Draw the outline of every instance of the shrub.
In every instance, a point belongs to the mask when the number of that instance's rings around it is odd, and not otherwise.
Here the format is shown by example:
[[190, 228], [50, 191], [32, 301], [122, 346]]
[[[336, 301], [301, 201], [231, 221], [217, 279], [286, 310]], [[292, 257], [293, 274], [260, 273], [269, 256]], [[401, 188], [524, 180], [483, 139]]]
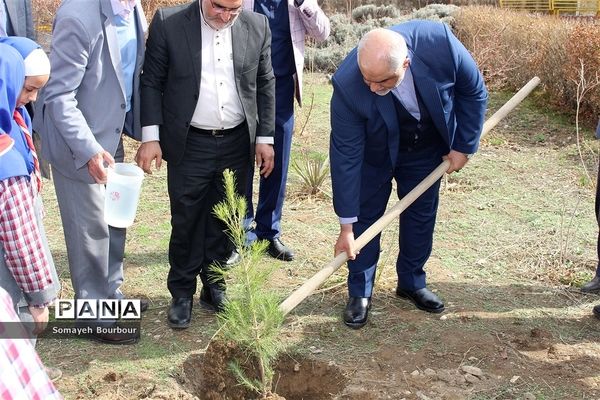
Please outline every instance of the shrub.
[[399, 9], [392, 5], [386, 5], [378, 7], [372, 4], [356, 7], [352, 12], [352, 19], [359, 23], [363, 23], [371, 19], [394, 18], [399, 17], [400, 13]]
[[302, 154], [300, 159], [297, 158], [292, 161], [292, 169], [299, 175], [302, 180], [302, 186], [309, 195], [315, 195], [319, 193], [323, 184], [329, 175], [328, 161], [328, 157], [319, 154], [311, 157], [307, 154]]
[[375, 28], [388, 27], [410, 19], [424, 19], [435, 20], [449, 23], [453, 22], [451, 15], [457, 11], [458, 7], [451, 5], [432, 4], [407, 15], [400, 15], [400, 11], [397, 7], [390, 5], [375, 6], [371, 4], [355, 8], [352, 14], [352, 22], [347, 16], [340, 14], [330, 16], [331, 34], [326, 41], [307, 47], [305, 61], [305, 67], [310, 67], [315, 71], [333, 73], [349, 52], [355, 47], [362, 36], [367, 32]]
[[[521, 87], [534, 76], [540, 77], [548, 105], [564, 112], [574, 113], [576, 105], [576, 83], [582, 61], [588, 74], [588, 79], [593, 80], [595, 72], [600, 70], [600, 24], [596, 21], [585, 19], [563, 19], [548, 15], [533, 14], [492, 7], [473, 6], [461, 8], [455, 15], [455, 32], [459, 38], [472, 53], [484, 75], [487, 85], [492, 89], [502, 89], [515, 90]], [[580, 104], [582, 117], [591, 125], [597, 122], [597, 111], [600, 107], [600, 88], [596, 87], [587, 94]]]

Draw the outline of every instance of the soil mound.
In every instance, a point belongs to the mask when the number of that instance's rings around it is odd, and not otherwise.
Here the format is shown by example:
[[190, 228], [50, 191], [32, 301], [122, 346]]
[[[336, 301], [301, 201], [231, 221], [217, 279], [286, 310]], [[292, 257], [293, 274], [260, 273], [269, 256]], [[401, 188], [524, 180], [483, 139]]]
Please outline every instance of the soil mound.
[[[244, 355], [234, 344], [214, 340], [209, 346], [205, 354], [193, 354], [183, 363], [183, 370], [191, 392], [202, 400], [252, 400], [257, 399], [258, 395], [240, 384], [230, 370], [229, 364], [236, 359], [249, 378], [258, 379], [256, 361]], [[276, 371], [274, 379], [274, 390], [277, 394], [273, 399], [299, 400], [309, 398], [313, 400], [326, 400], [333, 399], [335, 395], [343, 391], [347, 383], [347, 379], [335, 363], [328, 363], [299, 355], [283, 355], [276, 363]]]

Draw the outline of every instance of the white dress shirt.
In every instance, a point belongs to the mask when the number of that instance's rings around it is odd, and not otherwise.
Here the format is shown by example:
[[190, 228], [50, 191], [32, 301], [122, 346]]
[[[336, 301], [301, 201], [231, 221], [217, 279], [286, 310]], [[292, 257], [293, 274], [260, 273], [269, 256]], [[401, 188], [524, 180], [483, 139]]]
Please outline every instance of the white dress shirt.
[[233, 61], [231, 26], [222, 30], [216, 30], [209, 26], [203, 18], [201, 26], [202, 32], [202, 55], [201, 80], [198, 101], [190, 124], [196, 128], [209, 130], [216, 129], [229, 129], [241, 124], [245, 118], [242, 105], [236, 90]]
[[[199, 98], [192, 117], [191, 125], [197, 128], [209, 130], [216, 129], [227, 129], [235, 127], [245, 120], [242, 104], [237, 92], [233, 62], [232, 37], [231, 30], [233, 25], [221, 30], [215, 30], [205, 20], [201, 10], [202, 57], [201, 76]], [[159, 129], [157, 125], [142, 127], [142, 142], [159, 141]], [[274, 137], [256, 137], [256, 143], [274, 144]]]

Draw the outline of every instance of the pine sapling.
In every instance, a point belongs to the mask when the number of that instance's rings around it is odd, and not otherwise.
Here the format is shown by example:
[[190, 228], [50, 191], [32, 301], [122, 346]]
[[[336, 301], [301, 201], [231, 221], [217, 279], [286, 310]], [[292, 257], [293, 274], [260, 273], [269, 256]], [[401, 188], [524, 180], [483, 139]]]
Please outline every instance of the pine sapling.
[[241, 255], [241, 262], [230, 269], [223, 269], [217, 265], [213, 266], [214, 270], [226, 276], [227, 280], [227, 299], [222, 312], [218, 314], [220, 329], [225, 338], [236, 343], [249, 359], [255, 358], [258, 368], [258, 379], [249, 376], [240, 365], [239, 359], [230, 364], [231, 370], [241, 384], [256, 392], [264, 399], [272, 395], [272, 388], [274, 372], [273, 363], [284, 347], [279, 339], [284, 316], [279, 307], [280, 297], [268, 288], [270, 278], [275, 269], [273, 263], [264, 263], [261, 259], [268, 245], [267, 241], [258, 241], [246, 246], [245, 239], [246, 235], [243, 224], [246, 211], [246, 200], [235, 192], [235, 175], [227, 169], [224, 173], [225, 199], [214, 207], [213, 212], [225, 224], [227, 233]]

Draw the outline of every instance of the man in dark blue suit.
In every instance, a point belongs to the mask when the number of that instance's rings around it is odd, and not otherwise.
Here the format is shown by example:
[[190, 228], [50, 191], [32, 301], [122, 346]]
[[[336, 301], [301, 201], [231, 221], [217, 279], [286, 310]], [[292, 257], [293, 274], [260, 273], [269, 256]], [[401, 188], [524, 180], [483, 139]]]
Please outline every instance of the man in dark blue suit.
[[[597, 178], [597, 184], [595, 198], [595, 214], [599, 229], [597, 240], [597, 250], [598, 262], [594, 277], [588, 282], [581, 287], [581, 291], [587, 293], [600, 293], [600, 163]], [[596, 129], [596, 138], [600, 140], [600, 119]], [[600, 304], [594, 308], [594, 312], [597, 317], [600, 318]]]
[[[581, 290], [585, 292], [597, 293], [600, 292], [600, 163], [597, 176], [597, 183], [595, 199], [595, 209], [596, 219], [598, 223], [599, 231], [597, 241], [597, 246], [598, 264], [595, 276], [592, 280], [582, 287]], [[600, 303], [593, 308], [593, 312], [596, 317], [600, 320]], [[600, 118], [596, 130], [596, 138], [600, 140]]]
[[[376, 268], [380, 250], [379, 235], [364, 247], [359, 254], [354, 247], [354, 238], [359, 236], [384, 213], [392, 189], [392, 177], [397, 181], [398, 198], [403, 197], [446, 159], [450, 161], [449, 173], [460, 170], [478, 148], [488, 96], [481, 74], [471, 56], [445, 24], [427, 21], [412, 21], [384, 29], [376, 29], [366, 34], [339, 67], [332, 80], [334, 90], [331, 102], [331, 134], [330, 153], [334, 208], [342, 227], [335, 247], [336, 255], [345, 250], [350, 259], [348, 280], [349, 298], [343, 317], [346, 325], [358, 329], [367, 322]], [[396, 266], [398, 277], [397, 296], [411, 300], [420, 310], [437, 313], [444, 311], [443, 301], [426, 288], [426, 276], [423, 268], [432, 250], [433, 234], [439, 197], [439, 180], [402, 214], [400, 221], [400, 249]]]

